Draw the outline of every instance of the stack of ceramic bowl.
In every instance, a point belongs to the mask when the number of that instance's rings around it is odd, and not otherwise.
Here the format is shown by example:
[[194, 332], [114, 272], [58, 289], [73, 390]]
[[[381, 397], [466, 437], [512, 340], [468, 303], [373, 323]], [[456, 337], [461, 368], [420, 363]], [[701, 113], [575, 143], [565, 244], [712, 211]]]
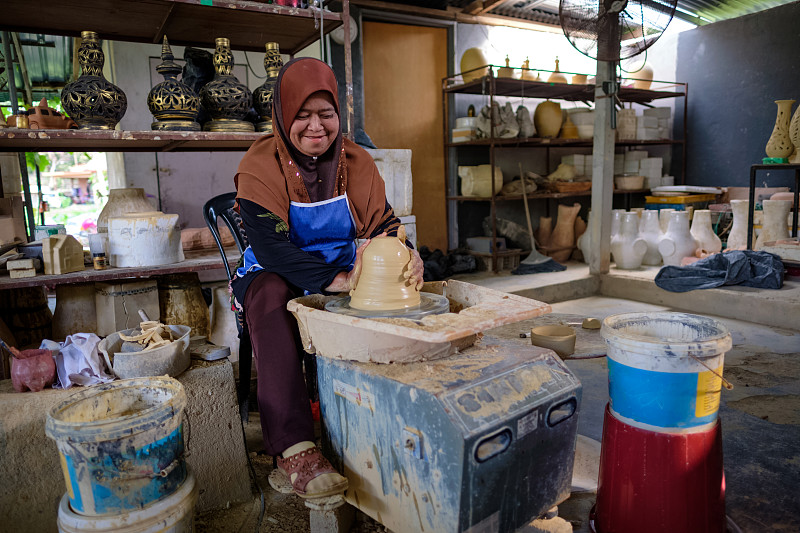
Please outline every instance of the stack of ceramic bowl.
[[570, 117], [572, 121], [576, 126], [578, 131], [578, 135], [580, 139], [589, 139], [593, 138], [594, 128], [594, 112], [591, 110], [582, 110], [571, 113]]

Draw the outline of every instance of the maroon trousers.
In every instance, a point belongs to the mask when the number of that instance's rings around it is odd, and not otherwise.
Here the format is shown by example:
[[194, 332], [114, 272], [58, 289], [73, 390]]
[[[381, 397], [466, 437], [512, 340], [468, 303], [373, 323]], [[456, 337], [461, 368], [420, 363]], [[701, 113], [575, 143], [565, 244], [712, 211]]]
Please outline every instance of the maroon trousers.
[[287, 301], [297, 296], [282, 278], [274, 273], [262, 272], [252, 281], [247, 289], [244, 305], [245, 317], [251, 338], [257, 373], [257, 397], [264, 442], [267, 454], [278, 455], [287, 448], [299, 442], [315, 440], [309, 398], [303, 375], [301, 344], [296, 320], [286, 308]]

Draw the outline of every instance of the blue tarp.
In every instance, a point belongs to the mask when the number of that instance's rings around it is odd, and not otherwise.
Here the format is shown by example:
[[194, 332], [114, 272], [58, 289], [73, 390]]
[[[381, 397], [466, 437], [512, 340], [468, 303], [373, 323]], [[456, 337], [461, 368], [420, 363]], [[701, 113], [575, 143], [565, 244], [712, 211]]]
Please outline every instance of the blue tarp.
[[767, 252], [753, 251], [732, 251], [713, 255], [686, 266], [664, 266], [655, 277], [655, 282], [658, 287], [673, 292], [685, 292], [697, 289], [715, 288], [724, 285], [740, 285], [759, 288], [780, 289], [783, 283], [784, 267], [780, 257]]

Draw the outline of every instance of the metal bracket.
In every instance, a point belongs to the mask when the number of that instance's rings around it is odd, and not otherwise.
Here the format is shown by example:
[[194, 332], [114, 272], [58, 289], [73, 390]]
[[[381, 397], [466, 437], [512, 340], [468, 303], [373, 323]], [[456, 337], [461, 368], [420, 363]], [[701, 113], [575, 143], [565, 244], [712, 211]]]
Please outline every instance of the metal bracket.
[[423, 459], [422, 435], [418, 430], [407, 427], [403, 431], [403, 445], [406, 453], [418, 459]]

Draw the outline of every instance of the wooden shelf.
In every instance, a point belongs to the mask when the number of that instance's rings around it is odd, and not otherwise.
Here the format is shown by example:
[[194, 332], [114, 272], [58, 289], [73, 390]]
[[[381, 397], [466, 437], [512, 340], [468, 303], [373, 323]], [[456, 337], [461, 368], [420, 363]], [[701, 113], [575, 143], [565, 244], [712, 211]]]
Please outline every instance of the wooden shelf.
[[[527, 195], [528, 198], [533, 200], [540, 199], [557, 199], [581, 196], [591, 196], [591, 188], [590, 190], [577, 192], [535, 192]], [[493, 198], [487, 197], [453, 196], [448, 196], [446, 200], [485, 202], [491, 202]], [[517, 194], [513, 195], [496, 195], [493, 201], [516, 201], [522, 199], [522, 194]], [[650, 189], [622, 190], [615, 189], [612, 194], [634, 194], [650, 192]]]
[[[95, 282], [124, 279], [147, 278], [152, 276], [209, 270], [224, 269], [220, 253], [216, 250], [193, 251], [185, 252], [185, 261], [178, 263], [147, 267], [134, 267], [118, 268], [110, 267], [104, 270], [95, 270], [91, 267], [87, 267], [82, 271], [58, 275], [47, 275], [41, 274], [28, 278], [11, 279], [8, 274], [0, 276], [0, 290], [37, 286], [44, 286], [50, 288], [63, 284]], [[237, 248], [225, 249], [231, 268], [235, 268], [239, 255]]]
[[[478, 146], [483, 146], [488, 147], [493, 143], [495, 147], [502, 148], [531, 147], [593, 147], [593, 139], [527, 138], [512, 138], [504, 139], [479, 139], [471, 141], [466, 141], [454, 143], [447, 143], [445, 147]], [[683, 140], [662, 139], [664, 140], [622, 140], [615, 143], [618, 146], [634, 146], [661, 145], [684, 144]]]
[[[151, 43], [160, 43], [165, 34], [173, 45], [213, 48], [215, 37], [226, 37], [230, 39], [232, 49], [264, 52], [265, 42], [278, 42], [282, 53], [293, 55], [320, 38], [320, 30], [315, 24], [320, 19], [319, 10], [293, 8], [249, 0], [3, 0], [1, 29], [16, 32], [40, 33], [79, 37], [82, 30], [96, 31], [102, 39]], [[340, 13], [324, 12], [324, 32], [329, 32], [342, 24]]]
[[[444, 91], [450, 93], [488, 95], [491, 91], [489, 86], [493, 80], [495, 87], [494, 96], [506, 96], [590, 102], [594, 100], [595, 85], [577, 85], [558, 83], [552, 83], [504, 78], [493, 78], [485, 77], [465, 83], [454, 83], [454, 78], [445, 78], [444, 83]], [[619, 98], [622, 102], [647, 103], [655, 100], [685, 96], [685, 92], [661, 90], [645, 90], [626, 87], [620, 87], [618, 94]]]
[[267, 134], [261, 133], [233, 132], [148, 131], [92, 130], [24, 130], [13, 128], [0, 129], [0, 152], [21, 152], [25, 151], [48, 152], [83, 151], [157, 152], [186, 151], [246, 151], [252, 143]]

